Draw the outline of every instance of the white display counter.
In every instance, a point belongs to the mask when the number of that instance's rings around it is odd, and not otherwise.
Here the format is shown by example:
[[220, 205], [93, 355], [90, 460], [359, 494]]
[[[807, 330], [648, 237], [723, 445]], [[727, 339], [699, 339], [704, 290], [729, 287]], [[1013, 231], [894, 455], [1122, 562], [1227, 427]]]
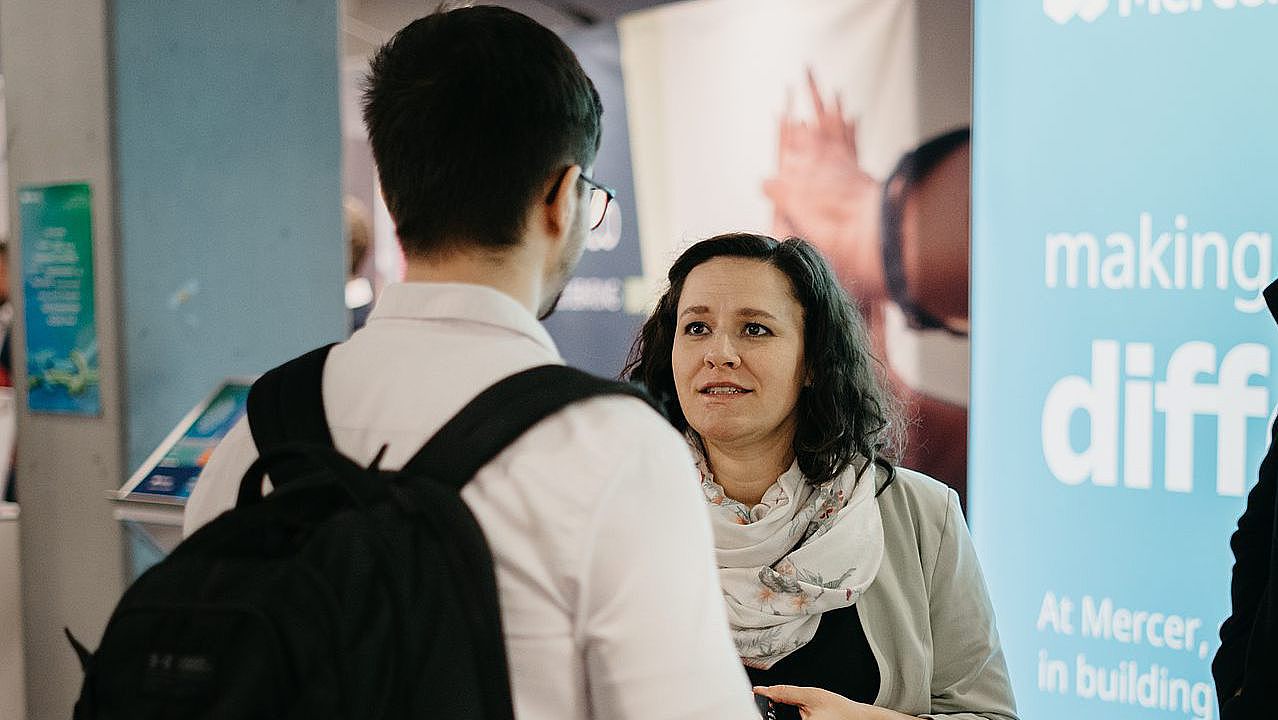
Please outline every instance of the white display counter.
[[20, 581], [18, 523], [19, 514], [17, 505], [9, 503], [0, 503], [0, 720], [22, 720], [25, 716], [25, 694]]
[[125, 583], [126, 587], [153, 565], [169, 554], [181, 540], [182, 532], [183, 506], [179, 505], [170, 505], [127, 499], [122, 499], [114, 510], [114, 518], [120, 522], [123, 530]]
[[115, 517], [123, 527], [125, 585], [129, 585], [146, 570], [169, 554], [181, 541], [183, 511], [187, 499], [214, 448], [237, 421], [244, 416], [252, 378], [227, 378], [184, 417], [122, 487], [110, 495], [116, 502]]

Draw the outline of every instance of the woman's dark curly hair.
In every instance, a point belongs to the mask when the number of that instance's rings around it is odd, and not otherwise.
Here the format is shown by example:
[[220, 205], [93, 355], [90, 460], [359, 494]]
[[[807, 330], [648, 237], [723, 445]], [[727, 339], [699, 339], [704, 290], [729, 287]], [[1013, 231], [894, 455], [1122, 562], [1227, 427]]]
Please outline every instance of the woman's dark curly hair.
[[[671, 356], [676, 328], [676, 312], [686, 278], [694, 268], [714, 258], [729, 257], [759, 260], [777, 268], [789, 278], [794, 296], [803, 308], [805, 365], [812, 384], [799, 392], [794, 448], [801, 472], [815, 485], [841, 475], [859, 454], [888, 470], [888, 483], [895, 476], [890, 460], [899, 446], [900, 427], [896, 405], [876, 375], [880, 365], [870, 352], [868, 336], [860, 312], [838, 282], [825, 259], [807, 242], [796, 237], [780, 241], [759, 234], [733, 233], [712, 237], [692, 245], [675, 261], [668, 274], [669, 285], [650, 317], [645, 321], [631, 349], [623, 376], [644, 385], [665, 409], [676, 428], [687, 433], [689, 429], [675, 390]], [[692, 431], [691, 435], [700, 446], [702, 440]]]

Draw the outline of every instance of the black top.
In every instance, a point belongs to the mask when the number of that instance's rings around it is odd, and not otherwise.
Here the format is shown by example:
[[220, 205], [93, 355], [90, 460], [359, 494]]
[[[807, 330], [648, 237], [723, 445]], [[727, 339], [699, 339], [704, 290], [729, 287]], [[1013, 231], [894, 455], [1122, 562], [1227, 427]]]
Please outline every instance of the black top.
[[[823, 613], [817, 633], [806, 645], [779, 661], [767, 670], [746, 668], [751, 683], [756, 686], [785, 684], [823, 688], [859, 702], [872, 704], [877, 696], [880, 683], [879, 670], [859, 619], [856, 604], [848, 607]], [[799, 712], [792, 706], [777, 705], [777, 720], [799, 720]]]
[[[1278, 516], [1278, 425], [1277, 421], [1271, 431], [1271, 443], [1259, 470], [1258, 483], [1249, 494], [1245, 511], [1230, 542], [1235, 559], [1232, 577], [1232, 613], [1220, 628], [1221, 643], [1212, 666], [1223, 720], [1256, 718], [1271, 714], [1278, 700], [1278, 686], [1273, 681], [1278, 675], [1278, 525], [1275, 521]], [[1263, 292], [1271, 313], [1278, 320], [1278, 285], [1277, 281]]]

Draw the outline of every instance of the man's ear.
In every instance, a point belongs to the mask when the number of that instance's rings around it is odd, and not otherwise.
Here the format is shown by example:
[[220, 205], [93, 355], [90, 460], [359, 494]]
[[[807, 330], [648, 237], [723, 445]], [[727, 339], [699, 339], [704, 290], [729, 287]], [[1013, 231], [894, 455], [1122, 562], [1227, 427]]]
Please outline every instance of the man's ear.
[[579, 165], [571, 165], [557, 177], [557, 181], [553, 181], [546, 196], [545, 209], [545, 229], [553, 237], [561, 237], [571, 229], [573, 218], [578, 209], [579, 197], [575, 191], [578, 180], [583, 172]]

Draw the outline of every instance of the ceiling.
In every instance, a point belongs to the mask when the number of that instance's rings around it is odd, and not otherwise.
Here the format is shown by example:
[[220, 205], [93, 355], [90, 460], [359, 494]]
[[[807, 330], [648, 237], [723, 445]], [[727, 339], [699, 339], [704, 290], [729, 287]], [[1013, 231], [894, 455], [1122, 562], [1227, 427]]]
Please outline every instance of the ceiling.
[[611, 21], [624, 14], [654, 6], [668, 3], [673, 0], [545, 0], [536, 4], [546, 5], [565, 13], [580, 15], [584, 20], [592, 17], [597, 21]]
[[[344, 0], [342, 4], [343, 56], [365, 58], [392, 36], [395, 31], [417, 18], [432, 11], [439, 3], [434, 0]], [[504, 5], [527, 15], [558, 33], [579, 29], [605, 22], [612, 22], [624, 14], [671, 2], [673, 0], [497, 0], [490, 3], [474, 3]]]

